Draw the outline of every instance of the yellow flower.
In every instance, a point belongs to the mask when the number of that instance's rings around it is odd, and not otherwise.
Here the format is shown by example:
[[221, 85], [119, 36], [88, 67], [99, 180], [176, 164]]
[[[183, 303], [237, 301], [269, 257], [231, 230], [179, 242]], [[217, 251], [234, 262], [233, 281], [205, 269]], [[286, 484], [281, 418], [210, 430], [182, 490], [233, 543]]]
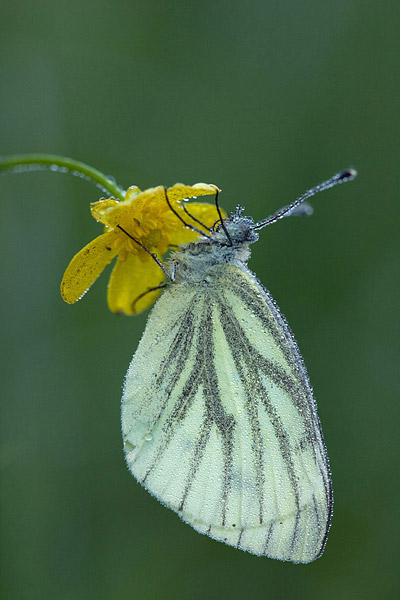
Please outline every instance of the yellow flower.
[[[127, 233], [137, 240], [160, 259], [172, 247], [195, 240], [200, 236], [184, 225], [169, 207], [166, 200], [164, 187], [159, 186], [142, 191], [135, 187], [128, 188], [123, 202], [108, 198], [91, 204], [92, 216], [105, 226], [105, 232], [86, 245], [71, 261], [64, 274], [61, 286], [61, 295], [66, 302], [73, 303], [81, 298], [107, 265], [118, 256], [109, 281], [107, 299], [110, 310], [114, 312], [123, 312], [130, 315], [139, 313], [153, 303], [160, 291], [145, 292], [158, 286], [164, 281], [164, 273], [147, 252], [130, 238]], [[182, 204], [183, 199], [214, 194], [218, 188], [212, 185], [200, 183], [192, 186], [177, 184], [167, 190], [168, 199], [173, 207], [186, 221], [202, 229], [198, 223], [193, 223], [185, 213]], [[209, 227], [219, 218], [214, 205], [202, 203], [189, 203], [188, 210], [197, 219]]]

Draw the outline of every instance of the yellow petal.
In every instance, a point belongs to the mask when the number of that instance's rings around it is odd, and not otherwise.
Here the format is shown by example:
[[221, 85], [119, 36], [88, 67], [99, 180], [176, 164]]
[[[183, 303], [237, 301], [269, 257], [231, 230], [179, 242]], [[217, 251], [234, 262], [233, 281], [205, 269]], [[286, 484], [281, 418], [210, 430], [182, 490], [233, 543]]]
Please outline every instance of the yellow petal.
[[[198, 197], [206, 195], [211, 195], [215, 194], [217, 190], [219, 191], [218, 187], [212, 184], [199, 183], [192, 186], [188, 186], [178, 183], [171, 187], [167, 189], [168, 197], [169, 201], [179, 201], [187, 198]], [[165, 198], [165, 191], [164, 196]]]
[[[125, 261], [118, 260], [115, 265], [109, 281], [107, 298], [109, 307], [112, 312], [123, 312], [128, 315], [137, 314], [145, 309], [153, 303], [160, 292], [158, 291], [146, 293], [149, 288], [153, 288], [158, 286], [164, 281], [164, 274], [152, 258], [148, 261], [144, 262], [136, 255], [128, 254]], [[146, 294], [139, 299], [138, 299], [141, 294]]]
[[[176, 202], [187, 198], [198, 197], [206, 195], [214, 195], [219, 188], [212, 184], [199, 183], [192, 186], [188, 186], [182, 183], [178, 183], [167, 189], [168, 199], [172, 202]], [[135, 203], [142, 205], [146, 205], [150, 200], [157, 203], [165, 203], [165, 190], [164, 186], [159, 186], [147, 189], [135, 195], [134, 198]]]
[[131, 186], [127, 189], [124, 201], [132, 201], [141, 191], [139, 187], [132, 185], [134, 186]]
[[108, 225], [107, 215], [109, 211], [119, 204], [118, 200], [112, 199], [105, 199], [95, 202], [91, 202], [90, 207], [91, 213], [94, 219], [103, 224]]
[[105, 267], [117, 255], [118, 249], [112, 246], [118, 238], [119, 233], [112, 231], [103, 234], [94, 239], [81, 250], [70, 262], [65, 272], [62, 280], [60, 289], [62, 298], [69, 303], [73, 303], [80, 299], [98, 277]]
[[[162, 185], [141, 191], [136, 188], [129, 189], [124, 200], [113, 204], [116, 201], [108, 200], [102, 201], [93, 204], [92, 213], [96, 219], [110, 226], [115, 227], [118, 225], [128, 228], [135, 218], [140, 218], [141, 222], [144, 213], [147, 218], [160, 218], [161, 214], [168, 211], [168, 206], [165, 195], [165, 189]], [[183, 184], [176, 184], [167, 190], [168, 198], [171, 203], [175, 204], [183, 199], [207, 195], [214, 195], [217, 189], [217, 186], [202, 183], [191, 186], [187, 186]]]
[[[188, 212], [192, 215], [199, 221], [208, 227], [211, 227], [219, 218], [215, 204], [189, 202], [184, 204]], [[180, 228], [170, 232], [171, 243], [177, 245], [181, 243], [187, 243], [195, 240], [199, 238], [199, 235], [188, 228]], [[186, 214], [182, 211], [182, 216], [188, 224], [192, 224], [201, 230], [201, 226], [197, 222], [193, 220]], [[221, 208], [221, 215], [225, 218], [226, 212]]]

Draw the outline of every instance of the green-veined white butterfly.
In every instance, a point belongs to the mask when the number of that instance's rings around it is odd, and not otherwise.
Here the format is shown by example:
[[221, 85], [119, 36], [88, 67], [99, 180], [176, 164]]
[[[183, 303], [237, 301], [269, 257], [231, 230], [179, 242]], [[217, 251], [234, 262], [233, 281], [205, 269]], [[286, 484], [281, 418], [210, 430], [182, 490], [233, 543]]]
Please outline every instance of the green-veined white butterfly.
[[148, 318], [146, 329], [126, 375], [122, 404], [122, 428], [127, 464], [134, 477], [153, 495], [199, 532], [251, 553], [299, 563], [308, 563], [322, 555], [332, 514], [332, 491], [328, 459], [314, 399], [305, 366], [293, 334], [273, 299], [248, 268], [249, 245], [258, 239], [257, 231], [291, 213], [306, 199], [318, 192], [354, 178], [356, 171], [346, 170], [308, 191], [290, 205], [258, 223], [243, 215], [240, 207], [196, 242], [187, 244], [172, 255], [166, 271], [170, 279]]

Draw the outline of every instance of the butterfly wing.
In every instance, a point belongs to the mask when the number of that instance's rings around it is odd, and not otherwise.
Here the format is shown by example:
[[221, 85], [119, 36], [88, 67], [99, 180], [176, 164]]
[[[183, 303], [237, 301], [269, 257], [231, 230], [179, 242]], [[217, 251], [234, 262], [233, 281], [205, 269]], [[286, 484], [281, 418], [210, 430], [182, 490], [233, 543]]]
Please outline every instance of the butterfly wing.
[[305, 367], [292, 333], [273, 300], [246, 268], [240, 262], [238, 266], [216, 265], [206, 283], [197, 285], [173, 284], [164, 293], [152, 311], [144, 334], [126, 377], [122, 408], [122, 424], [127, 463], [136, 479], [163, 503], [174, 510], [187, 522], [200, 532], [252, 553], [295, 562], [309, 562], [321, 555], [325, 544], [332, 510], [332, 495], [328, 461], [316, 408]]

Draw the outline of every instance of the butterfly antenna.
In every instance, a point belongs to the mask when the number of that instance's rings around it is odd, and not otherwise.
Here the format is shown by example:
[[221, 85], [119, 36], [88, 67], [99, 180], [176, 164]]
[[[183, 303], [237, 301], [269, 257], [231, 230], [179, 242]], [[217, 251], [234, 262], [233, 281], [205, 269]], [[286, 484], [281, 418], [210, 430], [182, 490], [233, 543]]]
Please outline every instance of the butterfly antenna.
[[215, 201], [216, 208], [218, 213], [221, 226], [226, 236], [229, 243], [230, 244], [227, 245], [232, 246], [232, 240], [228, 231], [225, 225], [219, 205], [218, 198], [219, 194], [219, 190], [217, 188], [216, 192]]
[[172, 205], [168, 197], [167, 189], [165, 186], [164, 189], [166, 201], [170, 209], [178, 218], [183, 224], [186, 227], [200, 234], [200, 235], [209, 239], [212, 239], [211, 236], [197, 228], [193, 225], [186, 222], [183, 218], [176, 210]]
[[211, 229], [198, 219], [195, 217], [188, 211], [184, 202], [182, 202], [181, 205], [184, 211], [192, 220], [196, 222], [200, 225], [205, 229], [210, 232], [212, 231]]
[[290, 204], [282, 208], [271, 216], [260, 222], [255, 224], [253, 228], [255, 230], [259, 229], [276, 222], [287, 215], [303, 202], [309, 198], [320, 192], [335, 186], [335, 185], [347, 182], [353, 180], [357, 175], [357, 171], [350, 168], [336, 174], [329, 179], [319, 184], [307, 191]]

